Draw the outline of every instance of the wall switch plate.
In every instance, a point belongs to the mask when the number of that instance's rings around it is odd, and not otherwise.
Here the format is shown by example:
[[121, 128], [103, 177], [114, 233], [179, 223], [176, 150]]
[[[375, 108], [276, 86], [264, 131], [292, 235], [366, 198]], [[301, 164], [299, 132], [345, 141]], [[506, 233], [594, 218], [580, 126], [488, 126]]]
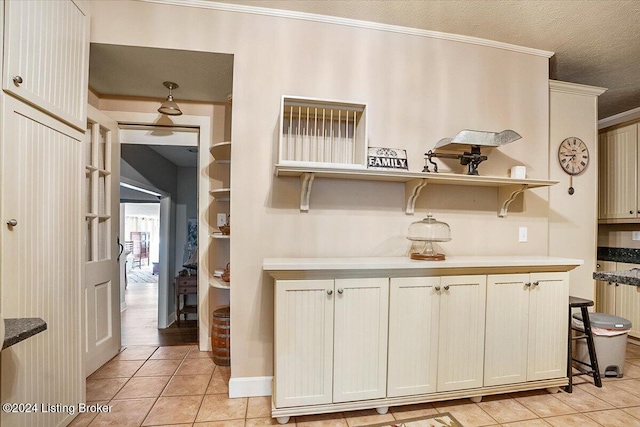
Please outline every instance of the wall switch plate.
[[527, 227], [519, 227], [518, 232], [518, 241], [521, 242], [527, 242], [528, 240], [528, 232]]
[[632, 231], [632, 240], [635, 241], [640, 241], [640, 231]]
[[227, 215], [224, 213], [218, 213], [217, 216], [217, 223], [216, 223], [218, 227], [223, 226], [227, 223]]

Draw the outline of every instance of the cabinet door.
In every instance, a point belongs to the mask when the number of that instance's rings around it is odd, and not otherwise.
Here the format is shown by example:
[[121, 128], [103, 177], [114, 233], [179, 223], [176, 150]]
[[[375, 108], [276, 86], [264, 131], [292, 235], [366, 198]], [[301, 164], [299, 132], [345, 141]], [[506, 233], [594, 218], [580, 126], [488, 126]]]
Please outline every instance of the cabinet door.
[[600, 135], [599, 146], [599, 219], [608, 219], [636, 218], [638, 210], [637, 198], [638, 180], [637, 174], [638, 152], [637, 146], [638, 138], [636, 124], [609, 131]]
[[482, 387], [483, 379], [486, 276], [449, 276], [441, 278], [438, 360], [438, 368], [437, 391], [448, 391], [478, 387]]
[[83, 131], [86, 124], [86, 107], [87, 103], [89, 48], [88, 36], [89, 20], [72, 1], [31, 0], [33, 1], [5, 1], [4, 66], [3, 89]]
[[[615, 296], [615, 291], [616, 285], [609, 282], [596, 281], [596, 312], [605, 313], [615, 315], [616, 311]], [[598, 265], [597, 271], [616, 271], [616, 263], [611, 261], [597, 261]]]
[[333, 292], [334, 280], [277, 280], [275, 284], [274, 345], [274, 394], [275, 406], [279, 408], [306, 405], [332, 403], [333, 311], [334, 296]]
[[389, 278], [367, 278], [365, 279], [335, 279], [335, 290], [334, 363], [334, 382], [333, 402], [343, 402], [386, 397], [387, 342], [389, 282]]
[[[0, 229], [1, 244], [0, 271], [1, 312], [5, 318], [42, 317], [48, 324], [47, 330], [17, 345], [2, 351], [0, 402], [40, 401], [74, 405], [83, 400], [85, 389], [81, 305], [83, 245], [82, 232], [82, 219], [83, 134], [6, 95], [3, 99], [2, 134], [1, 193], [0, 197], [3, 222], [15, 219], [16, 225], [11, 227], [4, 223]], [[65, 425], [71, 420], [66, 413], [12, 413], [3, 411], [0, 415], [0, 426], [42, 426]]]
[[388, 374], [387, 397], [394, 397], [431, 393], [436, 391], [438, 335], [439, 321], [439, 294], [435, 287], [440, 285], [440, 277], [424, 278], [392, 278], [390, 282]]
[[530, 286], [529, 274], [505, 274], [501, 275], [488, 275], [487, 280], [487, 307], [486, 324], [484, 385], [489, 386], [525, 382], [527, 373], [527, 364], [529, 305], [529, 290]]
[[[633, 286], [622, 284], [615, 284], [613, 285], [615, 292], [615, 304], [616, 310], [615, 315], [630, 320], [632, 323], [632, 328], [629, 333], [630, 336], [640, 338], [640, 293], [635, 286]], [[640, 264], [620, 263], [616, 263], [616, 270], [629, 270], [633, 268], [640, 268]]]
[[568, 320], [569, 272], [564, 273], [532, 273], [530, 278], [532, 285], [529, 290], [530, 298], [528, 336], [528, 358], [527, 381], [566, 377]]

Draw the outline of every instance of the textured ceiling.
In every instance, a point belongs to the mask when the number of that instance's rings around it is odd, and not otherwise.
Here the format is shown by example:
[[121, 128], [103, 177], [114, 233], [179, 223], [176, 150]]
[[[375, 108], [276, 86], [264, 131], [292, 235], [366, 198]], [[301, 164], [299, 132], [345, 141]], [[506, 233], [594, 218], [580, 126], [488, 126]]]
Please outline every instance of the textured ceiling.
[[640, 1], [590, 0], [522, 0], [516, 1], [500, 0], [314, 0], [227, 0], [223, 3], [228, 3], [305, 12], [470, 36], [555, 52], [555, 56], [551, 59], [550, 78], [565, 81], [609, 88], [599, 99], [599, 118], [608, 117], [640, 106]]

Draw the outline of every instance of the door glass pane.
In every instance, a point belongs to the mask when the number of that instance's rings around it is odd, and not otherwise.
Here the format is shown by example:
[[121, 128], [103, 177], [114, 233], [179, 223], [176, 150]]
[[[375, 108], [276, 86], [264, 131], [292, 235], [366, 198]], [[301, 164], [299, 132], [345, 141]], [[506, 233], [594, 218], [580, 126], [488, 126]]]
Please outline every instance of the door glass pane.
[[100, 127], [99, 137], [98, 156], [98, 165], [97, 165], [99, 169], [106, 169], [106, 149], [107, 133], [108, 131], [104, 128]]
[[87, 218], [85, 222], [85, 249], [84, 247], [85, 259], [87, 261], [93, 261], [92, 250], [92, 218]]
[[93, 125], [89, 123], [87, 127], [87, 132], [85, 136], [85, 165], [92, 165], [92, 154], [91, 156], [92, 145], [91, 140], [92, 134], [91, 132]]
[[90, 171], [86, 170], [85, 173], [85, 189], [84, 187], [85, 195], [85, 213], [91, 213], [92, 211], [92, 205], [91, 188], [92, 182], [91, 175], [92, 175]]
[[103, 219], [98, 222], [98, 260], [103, 260], [109, 258], [109, 230], [110, 220], [106, 219]]
[[101, 175], [98, 180], [98, 212], [100, 215], [104, 215], [108, 214], [107, 209], [107, 197], [106, 184], [107, 176]]

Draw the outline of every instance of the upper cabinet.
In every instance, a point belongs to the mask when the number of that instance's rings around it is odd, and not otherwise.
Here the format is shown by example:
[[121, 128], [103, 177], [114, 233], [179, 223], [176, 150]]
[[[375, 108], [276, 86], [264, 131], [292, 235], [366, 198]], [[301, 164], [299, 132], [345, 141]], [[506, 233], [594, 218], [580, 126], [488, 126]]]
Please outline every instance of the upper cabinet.
[[88, 82], [89, 45], [88, 41], [89, 18], [71, 1], [40, 1], [4, 1], [5, 12], [3, 90], [80, 129], [84, 129], [86, 122], [86, 113]]
[[640, 208], [638, 201], [638, 124], [633, 124], [600, 133], [599, 142], [599, 202], [598, 217], [600, 221], [605, 223], [636, 222], [640, 221]]

